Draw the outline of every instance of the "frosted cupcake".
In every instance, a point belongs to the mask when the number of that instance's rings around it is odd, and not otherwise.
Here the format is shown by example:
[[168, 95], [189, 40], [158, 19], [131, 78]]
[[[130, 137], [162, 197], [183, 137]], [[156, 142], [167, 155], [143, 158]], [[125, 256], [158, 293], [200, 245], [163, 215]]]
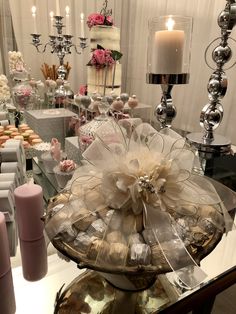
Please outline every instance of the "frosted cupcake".
[[59, 187], [63, 189], [66, 185], [67, 183], [72, 177], [76, 168], [76, 165], [74, 161], [72, 160], [67, 159], [62, 161], [56, 166], [55, 166], [53, 170], [55, 175], [56, 180]]
[[43, 153], [48, 152], [50, 151], [51, 145], [49, 142], [42, 142], [37, 144], [32, 148], [34, 148], [34, 152], [39, 161], [42, 161], [41, 156]]

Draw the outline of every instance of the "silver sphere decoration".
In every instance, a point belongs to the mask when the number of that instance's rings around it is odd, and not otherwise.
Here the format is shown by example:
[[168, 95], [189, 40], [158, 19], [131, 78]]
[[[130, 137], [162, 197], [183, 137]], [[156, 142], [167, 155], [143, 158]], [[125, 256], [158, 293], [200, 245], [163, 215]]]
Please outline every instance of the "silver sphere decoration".
[[120, 97], [121, 101], [123, 101], [125, 104], [129, 99], [129, 94], [127, 93], [121, 93]]
[[109, 104], [110, 105], [111, 105], [113, 101], [113, 97], [111, 96], [106, 96], [106, 99]]
[[60, 65], [57, 70], [58, 76], [59, 78], [64, 79], [66, 78], [67, 72], [66, 67], [65, 69], [64, 65]]
[[219, 27], [226, 30], [228, 29], [230, 19], [230, 15], [229, 11], [227, 11], [223, 10], [219, 15], [218, 17], [218, 21], [217, 19]]
[[200, 125], [207, 131], [212, 131], [216, 129], [217, 129], [221, 122], [223, 117], [223, 108], [221, 104], [219, 103], [215, 106], [211, 104], [207, 104], [203, 109], [200, 116]]
[[177, 112], [176, 107], [172, 104], [169, 106], [162, 102], [159, 105], [158, 104], [154, 113], [159, 122], [161, 123], [162, 127], [170, 127], [173, 119], [176, 117]]
[[225, 95], [227, 90], [227, 82], [228, 82], [225, 74], [222, 72], [220, 73], [213, 73], [210, 78], [208, 84], [207, 88], [209, 95], [209, 100], [213, 101], [218, 99], [218, 98], [222, 99]]
[[91, 103], [91, 98], [88, 96], [81, 96], [81, 99], [80, 100], [82, 105], [87, 109]]
[[220, 45], [213, 50], [212, 55], [213, 60], [219, 65], [223, 66], [226, 63], [230, 60], [232, 56], [232, 52], [231, 48], [227, 45], [224, 47]]

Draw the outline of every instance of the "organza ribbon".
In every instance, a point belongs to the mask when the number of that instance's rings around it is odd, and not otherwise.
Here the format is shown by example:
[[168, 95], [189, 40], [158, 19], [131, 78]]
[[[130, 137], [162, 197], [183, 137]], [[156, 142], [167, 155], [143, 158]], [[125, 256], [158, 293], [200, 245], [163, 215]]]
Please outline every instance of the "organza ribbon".
[[[146, 224], [146, 228], [152, 231], [155, 239], [159, 245], [164, 256], [167, 262], [176, 275], [187, 288], [192, 289], [201, 283], [207, 276], [207, 275], [197, 264], [191, 256], [187, 250], [183, 242], [178, 235], [177, 231], [174, 227], [174, 222], [171, 218], [169, 214], [160, 210], [149, 205], [144, 203], [145, 216]], [[166, 234], [168, 234], [168, 250], [163, 250], [163, 245], [165, 241], [166, 244]]]

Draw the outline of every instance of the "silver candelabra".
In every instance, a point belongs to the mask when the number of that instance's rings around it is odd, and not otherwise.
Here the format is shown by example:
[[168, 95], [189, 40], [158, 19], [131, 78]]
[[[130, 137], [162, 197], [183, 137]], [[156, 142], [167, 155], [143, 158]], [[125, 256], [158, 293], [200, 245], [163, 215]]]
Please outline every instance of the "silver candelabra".
[[74, 47], [74, 49], [77, 54], [81, 54], [81, 51], [87, 47], [87, 38], [79, 37], [80, 41], [79, 47], [81, 47], [79, 51], [77, 47], [72, 41], [73, 35], [63, 34], [63, 29], [65, 26], [63, 23], [63, 16], [58, 16], [58, 15], [54, 17], [54, 26], [57, 31], [57, 35], [49, 35], [49, 41], [43, 47], [39, 47], [43, 45], [40, 41], [41, 34], [37, 34], [35, 33], [31, 34], [32, 38], [32, 43], [36, 48], [39, 53], [44, 53], [49, 45], [51, 48], [51, 53], [56, 53], [59, 60], [59, 66], [57, 70], [58, 78], [64, 80], [67, 74], [67, 70], [64, 65], [64, 58], [66, 54], [71, 54], [71, 48]]
[[[206, 64], [214, 71], [210, 77], [207, 88], [208, 92], [208, 98], [209, 102], [203, 108], [200, 115], [200, 126], [204, 129], [204, 133], [192, 133], [187, 136], [188, 141], [197, 148], [201, 156], [210, 158], [215, 155], [227, 154], [231, 152], [231, 144], [228, 139], [220, 135], [215, 135], [214, 131], [221, 123], [223, 116], [223, 107], [220, 100], [225, 96], [227, 89], [227, 85], [228, 81], [225, 72], [224, 66], [232, 58], [232, 50], [228, 44], [228, 40], [232, 30], [236, 23], [236, 0], [228, 0], [225, 7], [218, 17], [218, 24], [221, 29], [221, 37], [218, 38], [212, 41], [206, 50], [205, 55]], [[212, 58], [216, 65], [217, 68], [211, 67], [207, 59], [207, 53], [212, 44], [219, 40], [219, 44], [212, 50]]]

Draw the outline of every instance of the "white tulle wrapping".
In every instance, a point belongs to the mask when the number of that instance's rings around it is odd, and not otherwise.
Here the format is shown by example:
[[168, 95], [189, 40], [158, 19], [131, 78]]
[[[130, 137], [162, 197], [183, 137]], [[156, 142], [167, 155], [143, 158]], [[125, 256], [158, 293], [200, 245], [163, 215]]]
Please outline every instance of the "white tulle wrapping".
[[[198, 205], [217, 205], [224, 206], [212, 183], [204, 177], [191, 173], [194, 162], [194, 153], [187, 147], [183, 138], [172, 130], [164, 129], [159, 133], [148, 124], [144, 123], [136, 127], [130, 137], [123, 128], [114, 122], [109, 121], [100, 128], [95, 136], [95, 140], [82, 155], [86, 161], [83, 166], [76, 170], [69, 187], [71, 194], [70, 199], [59, 212], [52, 217], [46, 227], [50, 239], [54, 238], [60, 230], [60, 223], [67, 220], [72, 224], [75, 216], [84, 205], [91, 212], [96, 212], [98, 207], [105, 204], [116, 211], [121, 215], [126, 215], [128, 210], [132, 210], [134, 216], [142, 214], [145, 228], [152, 229], [157, 242], [162, 246], [164, 230], [169, 230], [171, 239], [169, 243], [170, 249], [168, 254], [164, 254], [167, 262], [185, 284], [192, 288], [201, 282], [206, 276], [198, 266], [188, 252], [184, 244], [176, 232], [169, 211], [183, 212], [183, 205], [189, 204]], [[107, 253], [105, 249], [101, 249], [96, 258], [96, 263], [100, 265], [106, 265]], [[148, 176], [153, 192], [143, 188], [140, 184], [140, 179], [144, 176]], [[130, 227], [129, 233], [124, 235], [128, 243], [129, 236], [135, 233], [136, 225]], [[126, 266], [127, 254], [125, 254], [118, 267]], [[225, 227], [216, 219], [215, 226], [221, 230]], [[103, 236], [102, 242], [109, 232], [109, 221], [108, 226]], [[190, 210], [187, 214], [196, 214]]]

